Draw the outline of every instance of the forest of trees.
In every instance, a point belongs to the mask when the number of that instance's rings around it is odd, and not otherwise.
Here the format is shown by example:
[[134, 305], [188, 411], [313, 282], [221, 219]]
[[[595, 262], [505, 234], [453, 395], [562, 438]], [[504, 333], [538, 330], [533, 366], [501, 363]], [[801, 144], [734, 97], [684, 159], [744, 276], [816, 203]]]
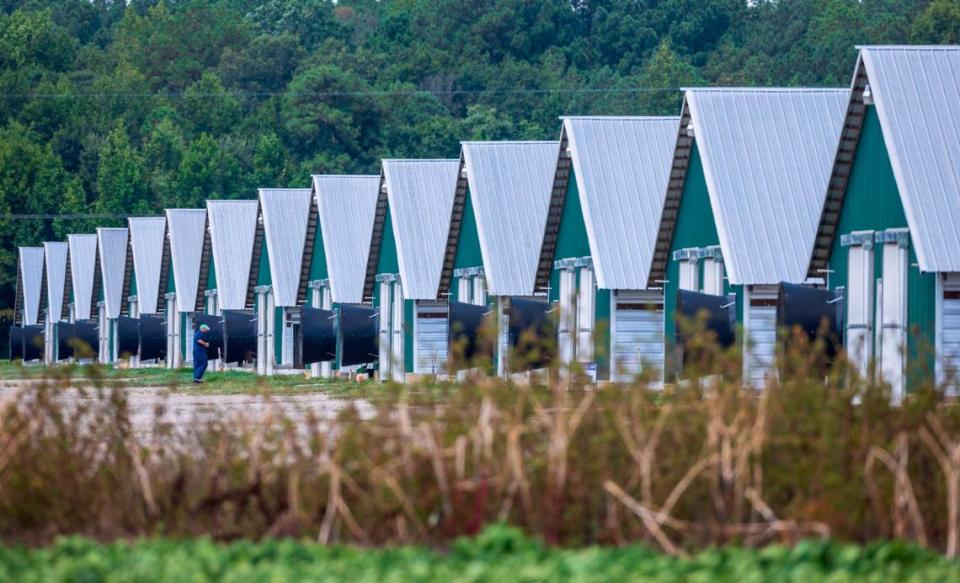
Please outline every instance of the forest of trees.
[[168, 207], [196, 207], [209, 198], [253, 198], [258, 186], [308, 186], [310, 173], [376, 173], [383, 157], [457, 157], [461, 139], [556, 139], [559, 129], [557, 117], [566, 114], [676, 114], [680, 103], [679, 87], [698, 85], [781, 85], [848, 86], [858, 44], [905, 43], [957, 43], [960, 39], [960, 0], [261, 0], [0, 0], [0, 308], [12, 307], [17, 248], [112, 223], [88, 218], [12, 219], [9, 214], [150, 214]]

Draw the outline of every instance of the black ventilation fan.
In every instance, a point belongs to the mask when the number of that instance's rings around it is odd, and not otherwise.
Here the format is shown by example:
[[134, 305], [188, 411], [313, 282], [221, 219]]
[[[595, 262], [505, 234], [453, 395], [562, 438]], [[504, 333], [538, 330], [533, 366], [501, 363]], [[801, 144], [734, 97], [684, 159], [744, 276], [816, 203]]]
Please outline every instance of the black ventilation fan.
[[22, 327], [22, 358], [24, 362], [34, 361], [43, 359], [44, 351], [44, 335], [43, 326], [39, 325], [33, 325]]
[[126, 316], [119, 316], [117, 319], [117, 342], [118, 356], [122, 357], [127, 356], [137, 356], [139, 352], [139, 339], [140, 333], [139, 318], [135, 318]]
[[76, 332], [76, 328], [75, 324], [66, 322], [58, 322], [56, 326], [57, 346], [56, 359], [60, 361], [67, 360], [74, 356], [73, 342]]
[[23, 328], [19, 326], [11, 326], [9, 330], [9, 338], [10, 360], [23, 360]]
[[[676, 308], [678, 319], [691, 323], [703, 318], [704, 332], [713, 332], [718, 348], [728, 348], [736, 342], [736, 300], [734, 295], [721, 296], [678, 289]], [[684, 332], [682, 322], [677, 322], [675, 335], [676, 365], [681, 371], [687, 363], [706, 362], [707, 353], [690, 345], [690, 340]]]
[[450, 302], [448, 308], [448, 344], [451, 348], [456, 347], [456, 357], [464, 363], [469, 363], [477, 356], [493, 356], [482, 344], [480, 336], [480, 331], [488, 311], [488, 307], [460, 302]]
[[339, 332], [340, 348], [340, 366], [351, 366], [372, 363], [378, 361], [378, 322], [377, 311], [369, 306], [353, 304], [340, 304]]
[[257, 316], [252, 310], [222, 310], [221, 317], [223, 321], [222, 325], [224, 362], [231, 363], [240, 363], [256, 361], [257, 352]]
[[78, 358], [92, 358], [97, 355], [99, 343], [96, 320], [80, 320], [75, 322], [75, 333], [73, 337], [73, 355]]
[[301, 321], [299, 329], [301, 336], [300, 344], [302, 352], [302, 360], [304, 364], [333, 361], [336, 359], [337, 344], [336, 315], [335, 311], [308, 307], [302, 307], [301, 312]]
[[160, 361], [165, 360], [167, 356], [166, 352], [167, 346], [166, 325], [164, 316], [160, 314], [146, 314], [139, 317], [139, 356], [141, 361]]
[[781, 283], [778, 294], [777, 315], [778, 329], [785, 332], [784, 337], [788, 342], [795, 331], [799, 330], [812, 342], [822, 338], [825, 342], [825, 354], [832, 360], [843, 346], [843, 297], [840, 291], [788, 283]]
[[515, 297], [509, 297], [508, 302], [508, 336], [510, 351], [509, 371], [519, 372], [547, 367], [554, 361], [555, 343], [552, 323], [549, 313], [551, 304], [544, 300]]

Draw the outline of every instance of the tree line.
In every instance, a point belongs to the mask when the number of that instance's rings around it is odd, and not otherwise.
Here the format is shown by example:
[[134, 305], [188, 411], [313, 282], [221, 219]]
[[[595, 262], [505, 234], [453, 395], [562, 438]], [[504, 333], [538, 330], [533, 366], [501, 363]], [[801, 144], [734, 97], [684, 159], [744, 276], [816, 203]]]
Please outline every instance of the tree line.
[[556, 139], [560, 114], [677, 114], [681, 87], [699, 85], [769, 85], [848, 86], [858, 44], [960, 42], [960, 0], [389, 0], [0, 0], [0, 308], [12, 308], [18, 245], [31, 245], [123, 221], [79, 219], [13, 220], [9, 214], [152, 214], [170, 207], [197, 207], [209, 198], [252, 198], [258, 186], [307, 186], [311, 173], [377, 173], [381, 157], [457, 157], [460, 140]]

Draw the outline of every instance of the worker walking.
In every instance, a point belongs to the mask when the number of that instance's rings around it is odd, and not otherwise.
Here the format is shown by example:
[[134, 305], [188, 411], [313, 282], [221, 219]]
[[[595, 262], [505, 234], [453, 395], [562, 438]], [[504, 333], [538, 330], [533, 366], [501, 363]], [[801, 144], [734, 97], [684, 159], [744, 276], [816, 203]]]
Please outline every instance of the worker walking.
[[194, 372], [193, 383], [198, 384], [203, 382], [202, 378], [207, 368], [208, 364], [207, 349], [210, 345], [207, 334], [210, 330], [209, 326], [205, 324], [201, 324], [197, 332], [194, 336], [193, 357]]

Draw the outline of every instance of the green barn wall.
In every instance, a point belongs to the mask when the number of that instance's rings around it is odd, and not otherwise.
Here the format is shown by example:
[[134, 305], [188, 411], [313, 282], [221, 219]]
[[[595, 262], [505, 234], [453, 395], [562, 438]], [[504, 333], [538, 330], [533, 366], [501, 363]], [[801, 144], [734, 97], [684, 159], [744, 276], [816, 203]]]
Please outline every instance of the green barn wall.
[[268, 285], [272, 285], [272, 278], [270, 268], [269, 254], [267, 250], [266, 240], [261, 246], [261, 247], [256, 284], [257, 286]]
[[[478, 227], [469, 189], [466, 194], [464, 213], [456, 245], [456, 250], [454, 262], [454, 269], [477, 267], [483, 267], [482, 253], [479, 240]], [[459, 289], [454, 278], [451, 291], [454, 298], [458, 301], [466, 301], [469, 299], [459, 297]]]
[[172, 261], [171, 259], [168, 266], [167, 279], [166, 293], [173, 293], [176, 291]]
[[314, 241], [308, 281], [324, 279], [328, 278], [327, 260], [323, 243], [322, 231], [319, 221], [317, 221], [316, 235]]
[[[563, 259], [592, 256], [577, 184], [575, 172], [571, 169], [564, 198], [558, 235], [553, 261]], [[597, 366], [598, 379], [609, 379], [611, 290], [597, 288], [595, 295], [595, 340], [594, 355]], [[549, 298], [550, 302], [559, 302], [559, 279], [560, 271], [551, 267]]]
[[[664, 286], [665, 331], [666, 355], [669, 360], [672, 356], [672, 349], [676, 332], [676, 322], [675, 315], [677, 294], [679, 287], [680, 262], [673, 260], [674, 251], [689, 248], [700, 248], [719, 245], [720, 243], [698, 146], [694, 140], [691, 150], [690, 161], [682, 193], [668, 259], [666, 279]], [[739, 317], [742, 321], [742, 302], [738, 302]], [[668, 362], [666, 366], [668, 371], [674, 370], [673, 363]], [[725, 286], [725, 293], [730, 293], [729, 286]]]
[[[376, 274], [399, 274], [399, 267], [396, 240], [392, 225], [391, 211], [388, 206], [384, 221], [384, 231], [377, 266]], [[403, 319], [404, 355], [404, 372], [413, 372], [413, 324], [414, 304], [412, 300], [404, 299]], [[373, 308], [380, 308], [380, 296], [379, 283], [375, 283], [374, 287]]]
[[206, 287], [205, 289], [209, 290], [213, 290], [217, 289], [217, 285], [216, 268], [214, 259], [212, 254], [209, 261], [209, 270], [207, 276]]
[[[846, 286], [848, 275], [848, 249], [841, 246], [841, 235], [854, 231], [869, 230], [877, 231], [908, 226], [877, 112], [874, 106], [868, 106], [860, 139], [856, 152], [829, 260], [831, 288]], [[907, 297], [908, 321], [911, 330], [908, 336], [908, 354], [925, 353], [934, 346], [936, 274], [920, 272], [911, 238], [908, 261], [909, 265]], [[874, 248], [874, 274], [877, 279], [882, 276], [882, 252], [878, 246]], [[932, 361], [922, 363], [910, 362], [908, 368], [932, 370]]]
[[280, 307], [275, 307], [274, 322], [274, 342], [275, 362], [278, 364], [282, 362], [283, 343], [283, 330], [284, 308]]
[[[136, 296], [138, 292], [137, 291], [137, 279], [134, 272], [134, 274], [131, 274], [130, 281], [130, 285], [129, 296]], [[124, 301], [127, 301], [127, 298], [124, 298]]]

